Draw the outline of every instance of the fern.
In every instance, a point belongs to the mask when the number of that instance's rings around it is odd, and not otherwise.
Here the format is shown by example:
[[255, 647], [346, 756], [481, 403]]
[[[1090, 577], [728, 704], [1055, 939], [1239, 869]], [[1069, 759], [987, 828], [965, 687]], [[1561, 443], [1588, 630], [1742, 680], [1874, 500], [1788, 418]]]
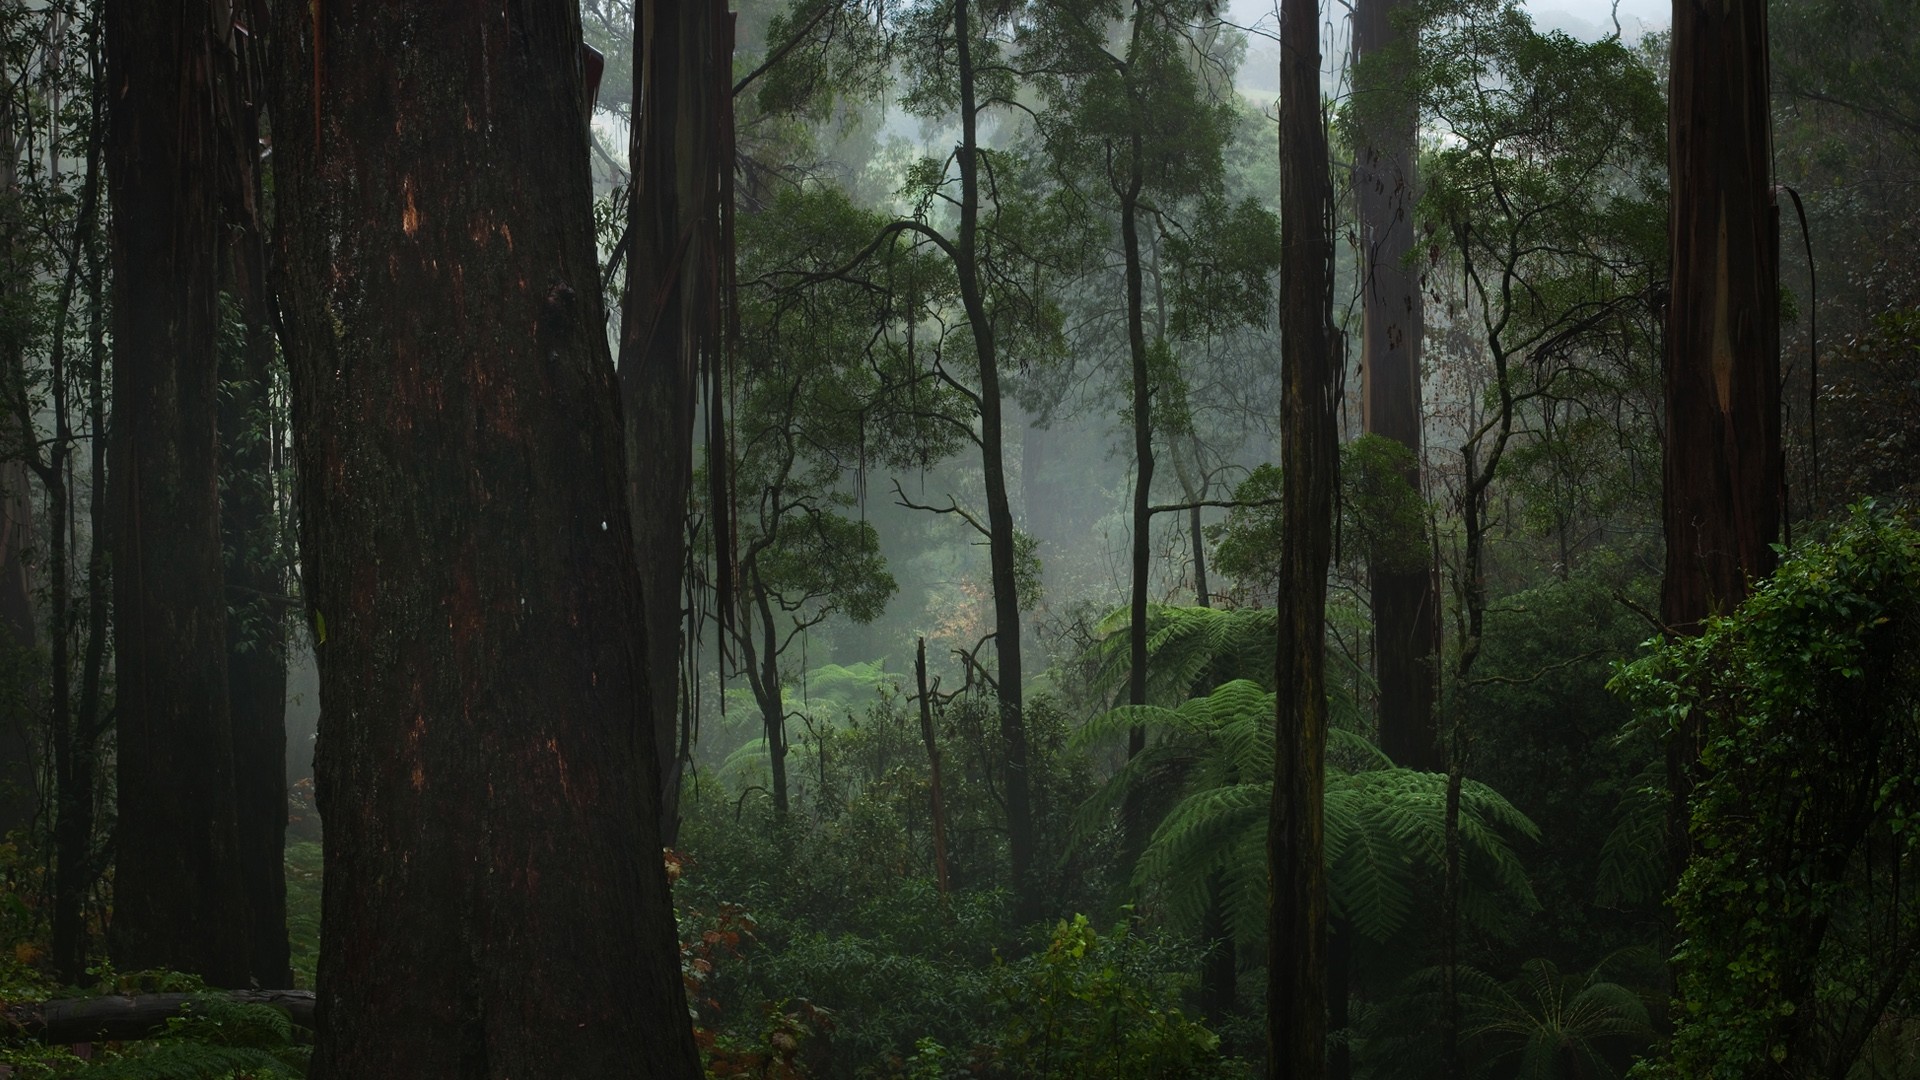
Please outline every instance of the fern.
[[1668, 799], [1661, 764], [1654, 764], [1638, 775], [1616, 810], [1615, 824], [1602, 845], [1596, 883], [1596, 902], [1603, 905], [1632, 905], [1657, 898], [1666, 884], [1665, 837]]
[[[1198, 685], [1223, 683], [1243, 679], [1271, 689], [1275, 668], [1277, 613], [1275, 609], [1227, 609], [1150, 605], [1148, 611], [1148, 700], [1163, 703], [1183, 701]], [[1123, 609], [1108, 616], [1095, 630], [1099, 639], [1093, 650], [1097, 662], [1096, 687], [1112, 694], [1127, 683], [1130, 660], [1129, 639], [1130, 612]]]
[[[1173, 709], [1156, 706], [1120, 707], [1094, 719], [1074, 738], [1084, 745], [1138, 725], [1149, 729], [1149, 743], [1082, 807], [1076, 823], [1085, 829], [1106, 820], [1128, 790], [1177, 784], [1183, 792], [1161, 819], [1133, 871], [1135, 885], [1153, 890], [1174, 922], [1197, 926], [1208, 900], [1209, 880], [1220, 879], [1230, 928], [1243, 940], [1257, 940], [1265, 933], [1266, 839], [1274, 763], [1274, 694], [1249, 680], [1235, 680]], [[1443, 865], [1445, 847], [1446, 776], [1395, 768], [1359, 735], [1334, 728], [1329, 748], [1370, 767], [1351, 772], [1329, 765], [1325, 799], [1326, 860], [1331, 907], [1364, 935], [1382, 943], [1398, 932], [1413, 911], [1416, 869]], [[1477, 923], [1491, 923], [1498, 896], [1532, 911], [1539, 906], [1509, 837], [1539, 838], [1536, 826], [1490, 787], [1471, 780], [1462, 782], [1459, 828], [1467, 892], [1462, 912]]]
[[231, 1077], [268, 1078], [296, 1078], [304, 1075], [304, 1070], [291, 1065], [272, 1052], [254, 1047], [217, 1045], [193, 1040], [166, 1039], [147, 1043], [144, 1050], [115, 1058], [87, 1068], [81, 1074], [88, 1080], [226, 1080]]

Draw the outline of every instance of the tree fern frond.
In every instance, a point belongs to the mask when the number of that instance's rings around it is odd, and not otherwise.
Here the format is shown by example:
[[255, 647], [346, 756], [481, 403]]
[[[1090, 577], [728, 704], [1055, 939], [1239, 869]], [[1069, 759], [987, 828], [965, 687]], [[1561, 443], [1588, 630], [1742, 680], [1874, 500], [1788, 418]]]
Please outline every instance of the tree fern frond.
[[1628, 905], [1646, 902], [1658, 897], [1666, 886], [1666, 857], [1665, 848], [1667, 796], [1664, 780], [1652, 766], [1640, 774], [1617, 806], [1614, 825], [1602, 845], [1595, 887], [1595, 902], [1604, 905]]

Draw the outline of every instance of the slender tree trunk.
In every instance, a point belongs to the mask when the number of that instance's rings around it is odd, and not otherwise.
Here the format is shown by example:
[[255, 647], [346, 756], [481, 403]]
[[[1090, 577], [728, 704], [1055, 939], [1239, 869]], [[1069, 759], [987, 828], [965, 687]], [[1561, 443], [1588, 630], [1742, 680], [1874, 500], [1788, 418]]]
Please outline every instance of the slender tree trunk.
[[986, 309], [978, 260], [978, 221], [981, 202], [977, 134], [978, 110], [975, 97], [970, 0], [955, 0], [954, 13], [962, 138], [956, 158], [962, 183], [960, 223], [955, 262], [962, 300], [975, 344], [980, 398], [980, 441], [986, 495], [1000, 723], [1006, 763], [1006, 799], [1011, 870], [1017, 916], [1023, 923], [1041, 916], [1032, 870], [1035, 839], [1033, 828], [1027, 739], [1023, 715], [1020, 614], [1015, 573], [1014, 529], [1005, 476], [1002, 399], [993, 322]]
[[521, 0], [504, 8], [370, 0], [276, 7], [275, 187], [299, 480], [303, 571], [318, 645], [321, 711], [315, 787], [327, 830], [314, 1078], [698, 1077], [660, 848], [659, 791], [642, 634], [644, 612], [621, 462], [625, 454], [593, 245], [579, 13], [572, 0]]
[[[228, 591], [227, 663], [242, 874], [249, 912], [249, 966], [254, 981], [265, 987], [291, 986], [283, 855], [287, 814], [285, 709], [287, 678], [284, 596], [287, 582], [278, 541], [277, 432], [271, 398], [275, 358], [259, 170], [259, 111], [264, 105], [265, 84], [237, 77], [263, 68], [254, 39], [233, 32], [231, 21], [216, 58], [237, 76], [223, 82], [217, 117], [224, 156], [216, 173], [224, 208], [224, 291], [231, 302], [224, 339], [236, 339], [222, 349], [224, 391], [219, 412], [221, 517]], [[247, 18], [254, 34], [266, 31], [264, 18]]]
[[[1407, 263], [1413, 248], [1417, 178], [1415, 170], [1416, 103], [1379, 67], [1383, 54], [1408, 46], [1394, 16], [1406, 8], [1405, 0], [1360, 0], [1354, 11], [1354, 48], [1363, 118], [1354, 172], [1364, 264], [1362, 357], [1363, 429], [1395, 440], [1413, 452], [1415, 463], [1402, 478], [1419, 491], [1422, 419], [1420, 356], [1423, 333], [1423, 299], [1418, 270]], [[1397, 571], [1376, 565], [1369, 568], [1379, 699], [1379, 745], [1397, 765], [1437, 771], [1443, 760], [1434, 711], [1434, 654], [1439, 635], [1439, 607], [1431, 576], [1424, 569]]]
[[1324, 761], [1326, 734], [1324, 620], [1334, 492], [1337, 480], [1336, 381], [1339, 361], [1331, 325], [1332, 247], [1329, 231], [1331, 204], [1328, 150], [1320, 106], [1319, 18], [1316, 0], [1281, 0], [1281, 337], [1283, 372], [1282, 435], [1285, 470], [1278, 633], [1275, 781], [1269, 834], [1270, 896], [1267, 1009], [1270, 1074], [1277, 1080], [1322, 1080], [1326, 1065], [1327, 1003], [1326, 930], [1328, 912], [1324, 860]]
[[243, 986], [248, 983], [247, 908], [241, 879], [226, 668], [226, 617], [217, 490], [217, 406], [221, 208], [215, 175], [226, 149], [214, 118], [230, 69], [218, 58], [221, 24], [210, 0], [112, 0], [104, 9], [107, 78], [116, 91], [109, 114], [106, 154], [112, 200], [115, 423], [112, 427], [118, 805], [112, 934], [115, 960], [122, 969], [168, 968], [201, 974], [216, 986]]
[[[1151, 548], [1151, 489], [1155, 468], [1152, 409], [1153, 382], [1145, 330], [1143, 260], [1138, 227], [1139, 203], [1145, 180], [1137, 102], [1125, 186], [1120, 192], [1120, 220], [1126, 292], [1126, 323], [1130, 357], [1132, 421], [1136, 471], [1131, 514], [1131, 549], [1128, 704], [1138, 706], [1147, 704], [1148, 669], [1148, 600]], [[1128, 788], [1123, 805], [1124, 850], [1122, 863], [1130, 872], [1147, 843], [1143, 788], [1137, 785]], [[1128, 756], [1130, 760], [1146, 748], [1146, 728], [1135, 724], [1128, 732]], [[1137, 47], [1139, 18], [1135, 18], [1135, 41]]]
[[931, 818], [937, 883], [943, 899], [949, 895], [949, 872], [946, 835], [946, 821], [941, 758], [935, 734], [926, 665], [924, 637], [919, 637], [916, 649], [916, 676], [920, 714], [921, 735], [928, 755], [930, 775]]
[[[731, 170], [731, 19], [723, 0], [643, 0], [636, 9], [637, 109], [629, 148], [633, 180], [628, 214], [632, 249], [622, 313], [619, 370], [627, 439], [627, 467], [635, 542], [647, 612], [646, 645], [655, 755], [662, 764], [661, 834], [669, 845], [677, 838], [681, 766], [685, 752], [679, 696], [683, 600], [696, 407], [703, 370], [712, 382], [720, 351], [722, 260], [727, 258], [721, 224]], [[705, 527], [718, 530], [726, 520], [724, 494], [711, 500]], [[728, 560], [730, 536], [715, 537], [716, 559]], [[715, 403], [709, 403], [708, 424], [723, 423]]]
[[783, 823], [787, 818], [790, 808], [787, 768], [788, 747], [785, 725], [785, 712], [778, 664], [776, 630], [772, 605], [756, 573], [750, 571], [751, 588], [755, 603], [761, 641], [758, 649], [751, 645], [751, 626], [741, 641], [750, 673], [758, 666], [752, 680], [752, 688], [762, 713], [763, 729], [769, 757], [770, 775], [776, 818]]

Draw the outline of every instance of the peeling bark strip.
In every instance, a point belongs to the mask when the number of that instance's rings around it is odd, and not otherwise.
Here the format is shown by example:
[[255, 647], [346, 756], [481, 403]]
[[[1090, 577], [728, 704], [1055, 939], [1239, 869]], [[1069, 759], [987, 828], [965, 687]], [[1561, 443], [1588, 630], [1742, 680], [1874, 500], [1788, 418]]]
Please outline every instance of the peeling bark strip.
[[1330, 562], [1333, 497], [1337, 480], [1336, 379], [1339, 363], [1331, 321], [1333, 250], [1329, 230], [1331, 207], [1328, 146], [1320, 106], [1319, 14], [1317, 0], [1281, 0], [1280, 149], [1282, 238], [1280, 324], [1283, 368], [1282, 445], [1285, 474], [1278, 629], [1275, 773], [1269, 832], [1268, 1052], [1271, 1076], [1278, 1080], [1322, 1080], [1326, 1073], [1327, 997], [1327, 899], [1324, 861], [1324, 760], [1327, 724], [1324, 682], [1326, 580]]
[[216, 436], [221, 208], [215, 175], [223, 163], [217, 100], [232, 67], [219, 55], [210, 0], [120, 0], [104, 6], [109, 125], [106, 152], [112, 208], [114, 419], [111, 438], [118, 787], [112, 947], [115, 962], [125, 969], [164, 967], [199, 973], [216, 986], [245, 986], [248, 980], [247, 913], [240, 869], [226, 667], [227, 635], [218, 496]]
[[[314, 1077], [538, 1078], [698, 1076], [659, 845], [640, 594], [621, 466], [623, 445], [593, 248], [578, 14], [572, 0], [514, 0], [504, 5], [330, 0], [323, 6], [278, 4], [276, 196], [309, 604], [323, 625], [316, 793], [328, 826]], [[326, 138], [306, 129], [316, 33], [329, 57], [317, 107]]]

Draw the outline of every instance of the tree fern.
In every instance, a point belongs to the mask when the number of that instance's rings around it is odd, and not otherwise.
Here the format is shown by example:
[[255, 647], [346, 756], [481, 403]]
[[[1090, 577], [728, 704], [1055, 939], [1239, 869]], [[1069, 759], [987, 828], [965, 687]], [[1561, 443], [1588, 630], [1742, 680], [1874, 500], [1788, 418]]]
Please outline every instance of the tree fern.
[[1638, 775], [1616, 810], [1615, 823], [1602, 845], [1596, 883], [1596, 902], [1605, 905], [1626, 905], [1646, 902], [1658, 897], [1667, 883], [1666, 814], [1669, 802], [1662, 763], [1655, 763]]
[[[1176, 783], [1181, 793], [1162, 817], [1133, 871], [1135, 884], [1152, 892], [1175, 922], [1198, 926], [1211, 876], [1219, 875], [1231, 930], [1242, 940], [1259, 940], [1265, 932], [1266, 839], [1274, 763], [1274, 695], [1250, 680], [1234, 680], [1174, 708], [1123, 705], [1096, 718], [1074, 737], [1083, 746], [1138, 725], [1149, 729], [1149, 744], [1080, 809], [1082, 826], [1107, 819], [1129, 789], [1154, 781]], [[1418, 867], [1438, 867], [1444, 860], [1446, 776], [1389, 767], [1374, 747], [1351, 731], [1330, 731], [1330, 759], [1361, 762], [1356, 772], [1329, 765], [1326, 790], [1326, 853], [1331, 907], [1367, 937], [1384, 942], [1401, 928], [1414, 908], [1413, 880]], [[1466, 780], [1461, 791], [1460, 835], [1469, 891], [1465, 914], [1485, 922], [1501, 897], [1530, 909], [1538, 906], [1509, 836], [1539, 838], [1533, 823], [1485, 784]]]
[[[1148, 700], [1164, 704], [1186, 700], [1196, 686], [1245, 679], [1270, 689], [1274, 678], [1277, 616], [1275, 609], [1221, 609], [1150, 604], [1148, 611]], [[1112, 693], [1127, 684], [1129, 657], [1128, 640], [1129, 612], [1122, 608], [1106, 618], [1096, 629], [1099, 640], [1094, 648], [1098, 661], [1095, 686]]]
[[1516, 1080], [1555, 1080], [1561, 1076], [1615, 1077], [1604, 1048], [1610, 1041], [1650, 1039], [1651, 1029], [1645, 1004], [1632, 990], [1597, 978], [1597, 969], [1578, 984], [1563, 978], [1550, 960], [1527, 960], [1519, 976], [1505, 985], [1476, 973], [1462, 980], [1462, 1004], [1467, 1015], [1466, 1038], [1482, 1048], [1491, 1067], [1514, 1061]]

